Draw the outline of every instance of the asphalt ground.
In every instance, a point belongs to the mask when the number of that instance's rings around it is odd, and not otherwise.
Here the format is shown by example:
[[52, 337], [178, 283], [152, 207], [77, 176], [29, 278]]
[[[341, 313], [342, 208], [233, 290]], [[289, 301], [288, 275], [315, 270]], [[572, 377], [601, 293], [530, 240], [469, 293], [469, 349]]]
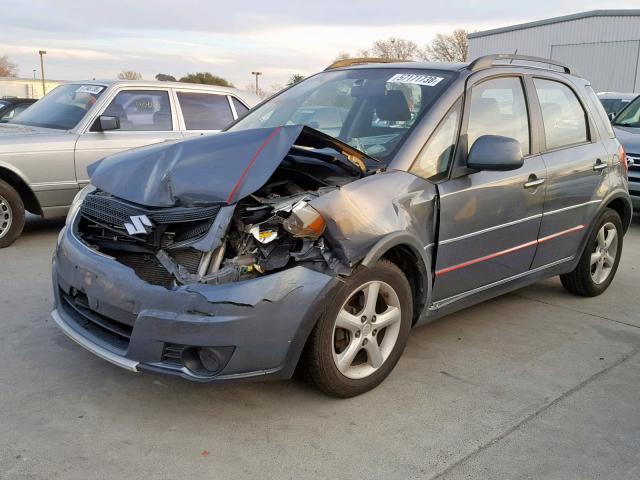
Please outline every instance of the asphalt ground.
[[379, 388], [349, 401], [328, 398], [300, 381], [221, 385], [192, 384], [182, 379], [126, 372], [88, 353], [61, 333], [50, 318], [51, 302], [50, 260], [61, 222], [29, 218], [24, 236], [0, 256], [0, 479], [284, 479], [292, 478], [373, 479], [640, 479], [640, 222], [637, 218], [626, 237], [620, 269], [608, 292], [597, 298], [585, 299], [566, 293], [555, 278], [489, 301], [416, 329], [397, 368]]

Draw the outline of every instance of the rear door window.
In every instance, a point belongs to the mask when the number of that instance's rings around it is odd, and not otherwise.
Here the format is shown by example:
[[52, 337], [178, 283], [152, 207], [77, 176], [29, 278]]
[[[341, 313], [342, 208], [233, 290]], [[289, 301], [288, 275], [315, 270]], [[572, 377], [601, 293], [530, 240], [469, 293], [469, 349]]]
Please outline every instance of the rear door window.
[[177, 92], [177, 94], [185, 124], [186, 130], [221, 130], [226, 127], [234, 120], [230, 105], [227, 96], [222, 94], [212, 94], [196, 92]]
[[569, 87], [557, 81], [538, 78], [534, 78], [534, 83], [542, 112], [546, 142], [546, 148], [550, 150], [572, 145], [588, 142], [587, 115], [576, 95]]

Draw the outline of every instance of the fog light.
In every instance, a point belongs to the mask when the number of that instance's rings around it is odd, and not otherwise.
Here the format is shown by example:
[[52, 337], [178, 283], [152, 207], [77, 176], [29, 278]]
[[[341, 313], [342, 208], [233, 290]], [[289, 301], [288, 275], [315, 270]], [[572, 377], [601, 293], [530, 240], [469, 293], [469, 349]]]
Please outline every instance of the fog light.
[[210, 348], [199, 348], [197, 349], [200, 361], [205, 369], [211, 372], [217, 372], [220, 368], [221, 363], [216, 351]]
[[210, 376], [219, 373], [227, 364], [235, 347], [187, 347], [182, 351], [181, 360], [183, 365], [189, 370], [197, 375]]

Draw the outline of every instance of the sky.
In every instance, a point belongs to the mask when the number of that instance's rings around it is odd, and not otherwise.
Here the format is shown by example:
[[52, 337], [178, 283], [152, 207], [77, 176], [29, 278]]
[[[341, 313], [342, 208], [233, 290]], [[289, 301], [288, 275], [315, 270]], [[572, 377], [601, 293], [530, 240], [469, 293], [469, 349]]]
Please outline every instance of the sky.
[[191, 72], [208, 71], [226, 78], [242, 89], [252, 84], [251, 71], [263, 71], [262, 86], [284, 84], [292, 74], [308, 75], [323, 69], [342, 51], [354, 52], [369, 47], [376, 40], [393, 36], [412, 40], [421, 46], [427, 45], [437, 33], [448, 33], [457, 28], [477, 31], [595, 9], [639, 8], [639, 0], [598, 1], [582, 0], [538, 0], [534, 2], [463, 0], [452, 2], [437, 2], [421, 0], [324, 0], [318, 1], [244, 0], [239, 3], [189, 0], [101, 0], [70, 1], [66, 0], [0, 0], [0, 55], [7, 54], [19, 68], [19, 77], [31, 77], [35, 68], [39, 77], [39, 50], [46, 49], [45, 70], [47, 78], [65, 80], [115, 78], [120, 70], [134, 70], [151, 80], [159, 72], [179, 77]]

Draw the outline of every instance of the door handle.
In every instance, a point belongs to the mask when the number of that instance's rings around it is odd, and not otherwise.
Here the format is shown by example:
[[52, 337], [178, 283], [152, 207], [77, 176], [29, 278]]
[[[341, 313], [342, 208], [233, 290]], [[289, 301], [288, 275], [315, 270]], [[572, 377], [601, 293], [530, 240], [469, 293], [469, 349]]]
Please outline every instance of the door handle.
[[539, 186], [545, 183], [545, 179], [543, 178], [533, 178], [527, 182], [523, 185], [525, 189], [534, 188]]
[[593, 170], [596, 171], [601, 171], [607, 168], [608, 167], [607, 163], [603, 162], [599, 159], [597, 159], [593, 167]]

